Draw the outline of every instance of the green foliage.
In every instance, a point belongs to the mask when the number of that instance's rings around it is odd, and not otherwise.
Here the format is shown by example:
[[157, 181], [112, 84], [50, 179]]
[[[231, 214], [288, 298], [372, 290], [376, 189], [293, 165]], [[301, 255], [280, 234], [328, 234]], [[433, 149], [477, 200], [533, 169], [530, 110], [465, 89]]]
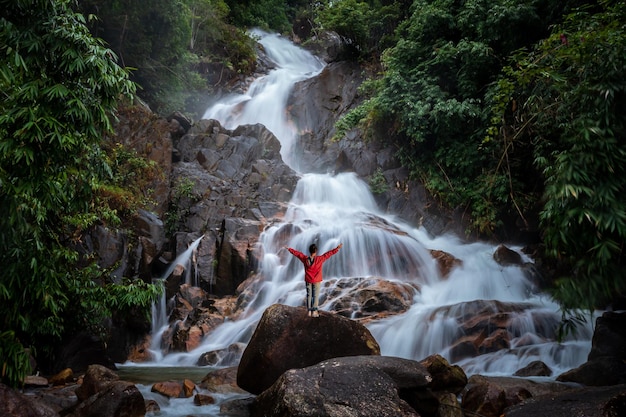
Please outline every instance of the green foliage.
[[95, 189], [95, 195], [94, 214], [101, 220], [112, 219], [112, 224], [119, 224], [122, 217], [128, 218], [139, 209], [152, 205], [150, 185], [158, 178], [163, 176], [155, 162], [139, 155], [134, 150], [130, 149], [119, 143], [104, 143], [104, 154], [101, 161], [107, 168], [107, 174]]
[[31, 370], [29, 351], [24, 349], [21, 343], [15, 336], [15, 331], [8, 331], [0, 332], [0, 358], [2, 358], [0, 365], [0, 381], [6, 381], [9, 386], [17, 386], [21, 385], [25, 377]]
[[287, 2], [284, 0], [226, 0], [231, 12], [231, 17], [234, 24], [239, 27], [245, 27], [249, 28], [256, 27], [273, 30], [282, 33], [290, 31], [290, 21], [287, 15], [288, 11]]
[[[381, 78], [369, 84], [374, 90], [359, 108], [352, 111], [338, 124], [338, 135], [355, 126], [365, 129], [367, 135], [373, 134], [388, 136], [399, 149], [399, 156], [415, 178], [421, 179], [433, 194], [452, 207], [460, 207], [470, 211], [473, 221], [472, 230], [491, 235], [500, 225], [503, 217], [518, 216], [533, 204], [535, 189], [532, 179], [536, 177], [531, 167], [532, 159], [510, 152], [512, 142], [505, 144], [485, 140], [485, 133], [493, 118], [491, 99], [495, 97], [490, 85], [496, 81], [505, 59], [515, 48], [531, 44], [547, 31], [548, 23], [543, 19], [537, 2], [501, 0], [496, 1], [476, 0], [461, 2], [450, 0], [414, 0], [410, 16], [399, 25], [395, 35], [398, 41], [382, 54], [383, 73]], [[520, 170], [530, 180], [526, 182], [510, 174], [514, 170]]]
[[369, 181], [369, 185], [372, 193], [376, 194], [380, 194], [384, 193], [389, 190], [389, 185], [385, 177], [381, 168], [378, 168], [376, 172], [370, 177]]
[[507, 70], [509, 78], [500, 83], [502, 89], [499, 101], [508, 94], [516, 105], [500, 117], [500, 130], [512, 132], [518, 141], [533, 147], [534, 165], [542, 172], [545, 184], [544, 203], [541, 215], [546, 251], [561, 267], [563, 278], [557, 281], [555, 294], [565, 308], [603, 308], [612, 298], [626, 291], [623, 248], [626, 241], [626, 191], [623, 179], [626, 174], [626, 126], [622, 110], [626, 104], [626, 82], [623, 76], [626, 66], [626, 55], [622, 45], [626, 44], [626, 7], [622, 1], [600, 1], [601, 9], [581, 8], [568, 15], [564, 24], [559, 26], [531, 52], [517, 54], [513, 65]]
[[329, 1], [317, 3], [317, 21], [320, 27], [327, 30], [335, 31], [349, 44], [353, 46], [361, 57], [376, 57], [387, 47], [392, 45], [394, 38], [393, 33], [399, 22], [403, 19], [406, 12], [406, 5], [401, 1], [384, 2], [368, 0], [344, 0], [340, 1]]
[[37, 355], [50, 356], [53, 345], [71, 330], [82, 327], [78, 321], [88, 317], [96, 322], [112, 300], [103, 297], [102, 290], [93, 280], [103, 280], [105, 273], [94, 268], [79, 269], [77, 253], [70, 249], [76, 228], [93, 222], [93, 191], [98, 188], [104, 174], [111, 171], [102, 160], [99, 143], [103, 134], [111, 130], [110, 119], [120, 98], [133, 95], [135, 88], [126, 70], [118, 65], [114, 54], [90, 34], [83, 16], [73, 11], [69, 0], [0, 0], [3, 15], [0, 20], [0, 205], [0, 262], [3, 267], [0, 273], [0, 326], [3, 330], [0, 344], [3, 354], [3, 381], [15, 386], [29, 370], [25, 356], [27, 347], [37, 347]]
[[197, 201], [197, 197], [194, 193], [195, 184], [190, 178], [185, 178], [178, 181], [173, 188], [170, 203], [166, 217], [165, 225], [167, 233], [171, 234], [178, 230], [180, 220], [188, 214], [189, 209], [194, 202]]

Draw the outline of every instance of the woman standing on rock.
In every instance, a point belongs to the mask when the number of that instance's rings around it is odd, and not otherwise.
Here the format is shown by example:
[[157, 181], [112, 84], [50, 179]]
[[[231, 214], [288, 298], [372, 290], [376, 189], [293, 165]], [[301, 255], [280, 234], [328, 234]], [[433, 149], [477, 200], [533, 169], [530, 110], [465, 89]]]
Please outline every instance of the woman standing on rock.
[[306, 301], [309, 317], [319, 317], [318, 308], [318, 302], [320, 286], [323, 279], [322, 275], [323, 263], [329, 258], [338, 252], [344, 244], [340, 244], [335, 248], [321, 255], [317, 256], [317, 248], [316, 244], [311, 244], [309, 248], [310, 257], [292, 248], [285, 246], [287, 250], [304, 264], [306, 289], [307, 294]]

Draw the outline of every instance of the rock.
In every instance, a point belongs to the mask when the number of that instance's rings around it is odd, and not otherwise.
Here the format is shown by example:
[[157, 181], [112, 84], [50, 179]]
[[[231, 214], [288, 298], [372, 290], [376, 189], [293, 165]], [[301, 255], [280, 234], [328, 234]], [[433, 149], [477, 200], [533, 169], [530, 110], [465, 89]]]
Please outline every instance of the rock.
[[458, 394], [464, 389], [468, 381], [466, 374], [460, 366], [456, 365], [451, 365], [445, 358], [440, 355], [432, 355], [419, 362], [427, 369], [427, 370], [432, 377], [432, 381], [428, 388], [434, 391], [445, 391]]
[[237, 385], [237, 367], [230, 367], [216, 370], [209, 373], [204, 377], [199, 385], [200, 388], [205, 389], [211, 392], [222, 393], [244, 393], [246, 392]]
[[116, 137], [114, 138], [115, 142], [124, 144], [134, 150], [140, 155], [155, 163], [159, 170], [159, 174], [154, 176], [152, 182], [145, 187], [153, 192], [148, 196], [156, 203], [152, 210], [159, 216], [163, 216], [168, 210], [170, 190], [170, 179], [172, 163], [173, 144], [170, 123], [164, 118], [160, 117], [143, 106], [124, 106], [117, 111], [118, 122], [115, 126]]
[[188, 379], [184, 379], [182, 383], [183, 391], [183, 395], [186, 399], [187, 398], [191, 397], [196, 389], [196, 386], [194, 382]]
[[254, 397], [249, 397], [247, 398], [240, 398], [228, 401], [221, 404], [220, 409], [220, 414], [226, 417], [250, 417], [250, 409], [254, 401]]
[[573, 382], [590, 386], [606, 386], [611, 385], [626, 384], [626, 363], [622, 360], [615, 357], [608, 356], [604, 357], [598, 357], [584, 363], [577, 368], [564, 372], [555, 379], [560, 382]]
[[297, 174], [283, 162], [280, 153], [280, 143], [270, 131], [260, 124], [240, 126], [234, 130], [224, 129], [217, 120], [200, 120], [178, 141], [177, 146], [181, 159], [173, 168], [174, 193], [177, 197], [171, 214], [177, 229], [206, 231], [207, 235], [215, 238], [214, 245], [203, 243], [198, 249], [196, 269], [199, 286], [217, 296], [234, 295], [239, 284], [249, 277], [256, 266], [258, 254], [253, 250], [265, 225], [283, 214], [298, 179]]
[[556, 380], [566, 382], [575, 382], [590, 386], [601, 386], [622, 384], [626, 383], [626, 312], [605, 312], [602, 316], [597, 318], [592, 341], [592, 347], [588, 357], [588, 361], [576, 368], [559, 375]]
[[239, 361], [245, 349], [246, 345], [242, 343], [234, 343], [223, 349], [207, 352], [200, 356], [197, 362], [197, 366], [227, 366], [239, 363]]
[[8, 417], [59, 417], [58, 413], [47, 405], [38, 400], [23, 394], [0, 383], [0, 415]]
[[372, 173], [376, 170], [376, 153], [359, 141], [352, 142], [342, 150], [341, 144], [330, 140], [335, 133], [335, 123], [344, 114], [359, 103], [358, 88], [363, 80], [362, 68], [354, 62], [343, 61], [329, 64], [316, 76], [299, 82], [295, 84], [287, 103], [290, 118], [301, 133], [298, 142], [301, 146], [296, 147], [294, 158], [301, 163], [301, 171], [306, 172], [353, 171], [360, 175]]
[[352, 320], [322, 311], [319, 318], [308, 318], [305, 307], [292, 307], [276, 304], [269, 307], [264, 313], [241, 359], [238, 370], [237, 383], [240, 387], [254, 394], [259, 394], [272, 385], [281, 374], [290, 369], [306, 367], [326, 359], [343, 356], [368, 355], [380, 355], [380, 347], [367, 328]]
[[552, 371], [544, 362], [540, 361], [533, 361], [526, 366], [520, 369], [514, 373], [514, 376], [526, 377], [533, 376], [551, 376]]
[[147, 400], [145, 401], [146, 413], [155, 413], [157, 416], [160, 409], [159, 403], [154, 400]]
[[25, 377], [23, 383], [25, 387], [46, 387], [50, 384], [49, 383], [48, 379], [44, 377], [36, 375], [30, 375]]
[[165, 352], [188, 352], [194, 350], [200, 345], [207, 334], [216, 327], [224, 323], [225, 317], [221, 314], [212, 306], [212, 302], [205, 291], [198, 287], [194, 287], [187, 284], [182, 284], [174, 298], [175, 307], [170, 314], [170, 319], [173, 323], [167, 330], [163, 332], [161, 346]]
[[76, 394], [79, 400], [83, 401], [95, 394], [103, 390], [108, 385], [119, 380], [118, 374], [110, 369], [100, 365], [90, 365], [87, 370], [83, 378], [83, 381], [79, 388], [76, 389]]
[[402, 313], [408, 310], [417, 291], [416, 287], [410, 283], [395, 281], [390, 281], [377, 277], [357, 278], [330, 279], [323, 282], [323, 287], [320, 298], [320, 305], [345, 317], [357, 319], [375, 319]]
[[458, 339], [452, 342], [449, 353], [452, 362], [456, 362], [465, 358], [477, 356], [482, 353], [509, 348], [511, 335], [506, 330], [522, 315], [527, 314], [530, 318], [536, 336], [548, 340], [555, 340], [556, 332], [560, 319], [558, 314], [545, 311], [533, 311], [530, 303], [512, 303], [489, 300], [476, 300], [438, 308], [433, 312], [433, 316], [442, 314], [457, 321], [460, 330]]
[[214, 397], [210, 395], [204, 394], [196, 394], [194, 397], [194, 404], [198, 406], [209, 405], [214, 404], [216, 401]]
[[346, 416], [373, 417], [416, 417], [420, 416], [399, 395], [400, 390], [424, 389], [430, 381], [430, 376], [418, 362], [403, 359], [377, 356], [357, 356], [334, 358], [306, 368], [288, 370], [272, 386], [257, 397], [252, 406], [252, 417], [269, 417], [273, 416], [296, 417], [317, 417], [321, 416], [334, 417]]
[[79, 385], [75, 384], [68, 384], [60, 386], [53, 386], [35, 389], [30, 389], [23, 391], [28, 393], [28, 398], [39, 401], [60, 414], [64, 414], [73, 409], [79, 402], [78, 398], [75, 392]]
[[73, 382], [74, 376], [73, 372], [71, 368], [66, 368], [49, 378], [49, 383], [55, 386], [59, 385], [63, 385], [69, 382]]
[[440, 250], [431, 250], [430, 252], [433, 257], [437, 262], [441, 276], [444, 278], [448, 277], [452, 269], [453, 269], [462, 265], [462, 260], [459, 259], [450, 254]]
[[596, 358], [608, 356], [615, 357], [621, 359], [626, 360], [626, 312], [604, 312], [601, 316], [596, 319], [596, 323], [592, 340], [592, 347], [587, 360], [592, 360]]
[[67, 417], [109, 417], [113, 416], [128, 417], [144, 417], [146, 412], [146, 407], [144, 399], [142, 395], [136, 386], [129, 382], [123, 381], [114, 381], [105, 386], [103, 390], [98, 392], [79, 404]]
[[450, 392], [444, 392], [442, 393], [437, 393], [436, 395], [439, 405], [436, 412], [436, 417], [465, 417], [463, 410], [460, 405], [456, 395]]
[[523, 261], [521, 255], [517, 252], [501, 244], [496, 250], [493, 255], [494, 260], [499, 264], [503, 266], [519, 266], [523, 265]]
[[162, 395], [168, 398], [182, 398], [186, 396], [183, 393], [183, 385], [178, 381], [164, 381], [155, 383], [152, 387], [151, 391]]
[[[506, 408], [519, 403], [529, 398], [549, 394], [551, 395], [572, 389], [571, 385], [555, 383], [556, 382], [537, 382], [525, 379], [508, 377], [486, 377], [479, 375], [473, 375], [469, 380], [466, 388], [462, 396], [462, 407], [465, 412], [469, 414], [475, 414], [487, 417], [500, 417]], [[530, 415], [546, 415], [541, 413], [537, 414], [527, 414]]]
[[508, 417], [526, 417], [531, 416], [544, 417], [570, 417], [574, 416], [595, 417], [620, 417], [626, 415], [626, 404], [624, 400], [626, 385], [619, 385], [608, 387], [590, 387], [582, 388], [576, 387], [563, 392], [558, 392], [547, 395], [537, 396], [506, 409], [504, 415]]

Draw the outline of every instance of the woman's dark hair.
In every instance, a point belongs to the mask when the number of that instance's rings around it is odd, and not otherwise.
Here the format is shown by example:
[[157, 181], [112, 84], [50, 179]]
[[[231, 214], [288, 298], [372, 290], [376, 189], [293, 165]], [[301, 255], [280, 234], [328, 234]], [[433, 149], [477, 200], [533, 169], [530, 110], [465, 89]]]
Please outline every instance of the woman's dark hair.
[[309, 250], [310, 254], [316, 253], [317, 252], [317, 248], [316, 244], [312, 244], [309, 246]]

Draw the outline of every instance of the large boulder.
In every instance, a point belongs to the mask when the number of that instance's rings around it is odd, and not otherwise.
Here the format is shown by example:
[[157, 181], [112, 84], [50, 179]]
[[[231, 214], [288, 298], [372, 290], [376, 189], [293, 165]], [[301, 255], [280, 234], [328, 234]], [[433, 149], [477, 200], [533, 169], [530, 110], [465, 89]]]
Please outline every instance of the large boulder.
[[83, 378], [83, 383], [75, 391], [77, 396], [80, 401], [84, 401], [91, 396], [103, 390], [110, 383], [119, 381], [120, 379], [117, 373], [112, 370], [100, 365], [90, 365], [88, 368]]
[[272, 385], [282, 373], [290, 369], [301, 368], [316, 364], [326, 359], [345, 356], [368, 355], [380, 355], [380, 347], [367, 328], [355, 321], [334, 314], [321, 311], [318, 318], [308, 317], [305, 307], [292, 307], [276, 304], [269, 307], [264, 313], [241, 359], [238, 370], [237, 382], [240, 387], [254, 394], [259, 394]]
[[432, 379], [425, 368], [417, 362], [405, 359], [379, 356], [355, 356], [330, 359], [313, 366], [301, 369], [293, 369], [286, 372], [267, 390], [257, 397], [252, 407], [252, 417], [340, 417], [344, 416], [375, 417], [416, 417], [420, 415], [400, 396], [414, 390], [425, 390]]
[[626, 312], [605, 312], [602, 316], [597, 318], [592, 343], [592, 347], [587, 361], [577, 368], [568, 371], [558, 376], [556, 380], [564, 382], [574, 382], [590, 386], [601, 386], [626, 384]]

